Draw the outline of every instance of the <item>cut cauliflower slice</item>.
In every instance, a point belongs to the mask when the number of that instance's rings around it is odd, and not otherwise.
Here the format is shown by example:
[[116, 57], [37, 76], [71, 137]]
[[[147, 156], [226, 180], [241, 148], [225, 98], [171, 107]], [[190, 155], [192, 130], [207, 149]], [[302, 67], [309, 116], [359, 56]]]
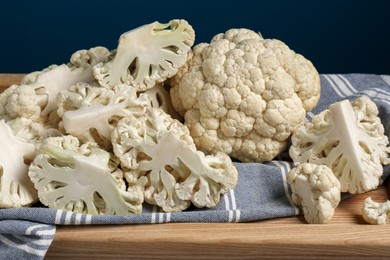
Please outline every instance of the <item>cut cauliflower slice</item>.
[[296, 129], [304, 123], [306, 112], [314, 108], [320, 98], [320, 80], [318, 72], [309, 60], [291, 50], [287, 45], [278, 40], [263, 39], [259, 34], [247, 29], [232, 29], [222, 34], [218, 34], [211, 40], [210, 44], [202, 43], [195, 46], [186, 65], [182, 67], [170, 81], [172, 86], [170, 92], [173, 105], [177, 112], [183, 116], [185, 123], [189, 128], [197, 148], [208, 154], [223, 152], [244, 162], [261, 162], [270, 160], [286, 149], [289, 137]]
[[66, 89], [79, 82], [90, 82], [94, 81], [92, 70], [92, 66], [97, 62], [101, 62], [107, 58], [109, 51], [102, 47], [97, 47], [89, 50], [81, 50], [74, 53], [69, 64], [56, 65], [52, 65], [41, 71], [31, 73], [25, 76], [21, 85], [13, 85], [0, 94], [0, 118], [10, 120], [14, 118], [23, 117], [29, 118], [35, 121], [47, 122], [48, 121], [59, 121], [52, 117], [57, 108], [56, 103], [57, 94], [62, 90]]
[[29, 119], [23, 118], [19, 118], [6, 122], [0, 119], [0, 134], [2, 142], [2, 148], [0, 151], [0, 208], [22, 207], [30, 205], [38, 200], [37, 192], [34, 187], [28, 176], [28, 168], [29, 164], [34, 158], [38, 144], [43, 132], [43, 128], [40, 124], [36, 123]]
[[292, 136], [292, 144], [290, 148], [289, 153], [295, 164], [307, 162], [319, 165], [325, 165], [331, 168], [341, 184], [341, 192], [362, 193], [375, 189], [379, 185], [383, 170], [382, 164], [390, 164], [389, 156], [390, 150], [388, 138], [384, 133], [384, 128], [378, 116], [378, 109], [373, 101], [366, 97], [360, 97], [353, 101], [344, 100], [333, 104], [327, 109], [312, 118], [312, 121], [299, 128]]
[[63, 136], [61, 137], [52, 137], [45, 139], [36, 157], [29, 167], [28, 174], [38, 192], [38, 197], [43, 204], [51, 208], [62, 209], [76, 212], [96, 215], [99, 214], [113, 214], [120, 215], [137, 214], [142, 211], [143, 196], [142, 191], [140, 186], [132, 185], [126, 192], [126, 185], [123, 179], [123, 173], [118, 167], [118, 163], [113, 155], [101, 149], [94, 143], [88, 143], [80, 146], [78, 139], [72, 136]]
[[96, 143], [109, 150], [111, 146], [111, 132], [117, 121], [126, 116], [134, 114], [141, 115], [145, 113], [146, 106], [150, 106], [150, 100], [146, 94], [140, 94], [138, 98], [134, 88], [124, 85], [116, 85], [113, 89], [101, 88], [85, 83], [79, 83], [66, 90], [61, 91], [57, 98], [57, 103], [58, 107], [57, 114], [63, 120], [60, 124], [66, 133], [78, 137], [82, 142], [91, 141], [98, 142]]
[[136, 28], [121, 35], [117, 49], [111, 60], [99, 64], [94, 67], [94, 75], [101, 85], [111, 88], [118, 84], [122, 83], [134, 86], [139, 91], [143, 91], [152, 87], [157, 83], [162, 82], [168, 78], [173, 76], [181, 66], [185, 64], [188, 54], [195, 39], [195, 33], [192, 27], [184, 20], [171, 20], [168, 24], [163, 24], [156, 22]]
[[112, 135], [114, 152], [121, 160], [123, 168], [128, 170], [126, 177], [130, 183], [135, 181], [139, 178], [147, 180], [144, 190], [145, 201], [151, 204], [160, 206], [165, 212], [180, 211], [186, 209], [192, 203], [197, 207], [213, 207], [217, 205], [220, 199], [220, 195], [233, 188], [237, 182], [237, 171], [229, 157], [225, 154], [219, 154], [215, 156], [206, 156], [201, 152], [196, 150], [187, 128], [178, 121], [173, 119], [161, 109], [155, 108], [149, 108], [144, 117], [126, 117], [119, 121]]
[[340, 184], [339, 182], [331, 170], [327, 166], [304, 163], [292, 169], [288, 174], [287, 181], [291, 185], [292, 193], [292, 199], [293, 203], [303, 207], [304, 216], [307, 223], [314, 224], [322, 224], [329, 223], [333, 217], [335, 209], [338, 205], [341, 199]]

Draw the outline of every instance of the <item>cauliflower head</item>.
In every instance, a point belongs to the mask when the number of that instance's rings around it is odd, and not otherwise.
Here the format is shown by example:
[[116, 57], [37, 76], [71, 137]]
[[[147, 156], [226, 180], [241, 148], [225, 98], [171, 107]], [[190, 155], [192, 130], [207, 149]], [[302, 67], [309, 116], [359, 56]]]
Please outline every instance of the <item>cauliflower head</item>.
[[39, 141], [42, 138], [43, 128], [40, 124], [36, 123], [29, 119], [23, 118], [19, 118], [6, 122], [0, 119], [0, 134], [2, 142], [2, 149], [0, 149], [0, 208], [22, 207], [29, 206], [38, 200], [37, 192], [28, 176], [28, 166], [35, 156]]
[[185, 64], [188, 53], [194, 43], [195, 37], [195, 32], [189, 23], [184, 20], [172, 20], [166, 24], [162, 24], [158, 22], [147, 24], [129, 31], [120, 36], [118, 47], [112, 56], [105, 62], [98, 64], [94, 67], [94, 75], [101, 85], [110, 88], [118, 84], [126, 84], [134, 86], [139, 92], [153, 87], [157, 83], [162, 82], [175, 74], [179, 68]]
[[232, 29], [222, 34], [218, 34], [212, 39], [210, 44], [202, 43], [195, 46], [186, 65], [170, 81], [172, 103], [177, 112], [183, 116], [197, 147], [208, 154], [223, 152], [244, 162], [259, 162], [271, 160], [287, 147], [287, 140], [294, 131], [304, 123], [306, 112], [311, 110], [317, 104], [320, 94], [320, 84], [319, 75], [312, 63], [301, 55], [297, 54], [281, 41], [273, 39], [263, 39], [259, 34], [247, 29]]
[[151, 204], [160, 206], [165, 212], [182, 211], [189, 207], [191, 202], [197, 207], [214, 207], [219, 203], [220, 195], [237, 185], [237, 171], [230, 158], [225, 154], [218, 154], [214, 156], [205, 156], [202, 152], [197, 151], [187, 128], [178, 121], [173, 119], [160, 108], [149, 108], [144, 116], [136, 118], [130, 116], [120, 120], [113, 132], [112, 137], [114, 152], [121, 160], [123, 169], [127, 170], [126, 178], [130, 183], [144, 179], [144, 193], [145, 201]]
[[292, 143], [289, 153], [295, 164], [298, 164], [307, 162], [319, 165], [325, 165], [332, 169], [341, 184], [341, 192], [348, 192], [353, 194], [366, 192], [376, 188], [380, 182], [380, 178], [383, 173], [383, 168], [382, 164], [390, 164], [389, 156], [390, 150], [388, 138], [384, 133], [384, 128], [378, 115], [378, 109], [374, 102], [367, 97], [363, 96], [353, 101], [344, 100], [330, 105], [328, 109], [313, 117], [311, 121], [302, 126], [293, 134], [291, 139]]
[[331, 169], [324, 165], [317, 165], [308, 163], [304, 163], [292, 169], [288, 174], [287, 178], [292, 190], [292, 200], [294, 204], [302, 206], [305, 219], [309, 224], [320, 224], [329, 223], [333, 217], [335, 209], [338, 205], [341, 199], [340, 184], [336, 177], [334, 175]]
[[137, 214], [142, 211], [143, 196], [141, 187], [133, 185], [126, 190], [126, 184], [123, 178], [123, 172], [118, 168], [119, 163], [116, 157], [112, 154], [98, 147], [97, 143], [88, 143], [80, 145], [78, 139], [72, 136], [63, 136], [59, 137], [50, 137], [45, 139], [36, 157], [29, 167], [28, 174], [35, 187], [38, 191], [39, 200], [45, 205], [51, 208], [62, 209], [76, 212], [96, 215], [101, 214], [111, 214], [120, 215]]
[[91, 141], [98, 142], [100, 146], [109, 149], [111, 146], [111, 132], [117, 121], [126, 116], [136, 114], [141, 115], [145, 112], [146, 106], [150, 106], [150, 100], [148, 96], [144, 94], [137, 95], [133, 87], [125, 85], [118, 85], [111, 89], [104, 88], [95, 86], [96, 85], [81, 82], [73, 86], [66, 90], [61, 91], [57, 97], [57, 114], [62, 120], [60, 125], [66, 133], [78, 137], [82, 142]]

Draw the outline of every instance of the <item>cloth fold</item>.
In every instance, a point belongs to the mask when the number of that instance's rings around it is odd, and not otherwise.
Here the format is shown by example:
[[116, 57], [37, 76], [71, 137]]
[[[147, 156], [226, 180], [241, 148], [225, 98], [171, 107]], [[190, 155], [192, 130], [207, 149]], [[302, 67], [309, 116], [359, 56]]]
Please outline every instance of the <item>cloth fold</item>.
[[[291, 202], [291, 191], [286, 179], [287, 174], [292, 166], [287, 153], [280, 155], [276, 160], [264, 164], [256, 163], [235, 163], [239, 174], [237, 186], [221, 197], [221, 202], [213, 209], [199, 209], [192, 207], [184, 212], [174, 213], [164, 213], [154, 206], [145, 206], [142, 213], [138, 215], [120, 216], [95, 216], [39, 207], [15, 209], [0, 209], [0, 259], [42, 259], [53, 241], [55, 235], [56, 225], [124, 224], [136, 224], [176, 222], [243, 222], [297, 215], [303, 212]], [[365, 95], [369, 97], [378, 105], [382, 122], [385, 128], [385, 132], [389, 137], [390, 129], [390, 76], [386, 75], [360, 74], [322, 74], [321, 79], [321, 98], [316, 108], [307, 114], [308, 120], [326, 108], [332, 103], [345, 99], [353, 100], [360, 96]], [[385, 177], [389, 172], [390, 167], [385, 167]]]

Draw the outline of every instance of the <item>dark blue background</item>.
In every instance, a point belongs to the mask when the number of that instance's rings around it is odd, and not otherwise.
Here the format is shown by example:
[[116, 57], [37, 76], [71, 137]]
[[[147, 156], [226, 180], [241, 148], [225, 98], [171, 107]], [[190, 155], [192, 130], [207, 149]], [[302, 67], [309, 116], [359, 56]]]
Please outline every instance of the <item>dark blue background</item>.
[[188, 1], [125, 1], [115, 0], [105, 1], [101, 0], [31, 1], [8, 1], [0, 4], [0, 73], [23, 73], [39, 70], [51, 64], [58, 64], [67, 62], [74, 51], [100, 45], [111, 49], [115, 48], [120, 34], [128, 30], [153, 21], [167, 22], [172, 19], [179, 18], [186, 19], [196, 30], [196, 43], [208, 41], [216, 34], [231, 28], [245, 27], [262, 33], [265, 38], [276, 38], [282, 40], [294, 50], [312, 61], [320, 73], [349, 73], [353, 72], [383, 74], [390, 74], [390, 1], [381, 0], [329, 1], [283, 1], [279, 0], [267, 1], [240, 0], [236, 1], [214, 1], [210, 0]]

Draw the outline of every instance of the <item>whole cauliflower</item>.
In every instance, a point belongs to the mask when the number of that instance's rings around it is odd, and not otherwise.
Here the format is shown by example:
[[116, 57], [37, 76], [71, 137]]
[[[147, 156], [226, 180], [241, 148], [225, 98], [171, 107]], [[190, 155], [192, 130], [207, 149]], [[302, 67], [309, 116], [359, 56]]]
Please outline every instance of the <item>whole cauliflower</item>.
[[244, 162], [260, 162], [272, 159], [286, 148], [288, 138], [298, 127], [304, 123], [306, 112], [314, 108], [320, 98], [320, 84], [319, 75], [312, 63], [300, 55], [289, 49], [287, 45], [278, 40], [264, 39], [258, 34], [248, 29], [230, 29], [226, 33], [217, 35], [212, 39], [210, 44], [202, 43], [195, 46], [186, 65], [170, 80], [172, 102], [176, 110], [183, 116], [198, 149], [208, 154], [223, 152]]
[[353, 194], [366, 192], [376, 188], [380, 183], [383, 172], [383, 165], [390, 164], [390, 150], [388, 137], [384, 133], [384, 128], [378, 115], [379, 112], [377, 106], [367, 97], [363, 96], [353, 101], [343, 100], [330, 105], [328, 109], [313, 117], [311, 121], [302, 126], [291, 137], [292, 144], [289, 151], [290, 156], [296, 165], [306, 162], [319, 165], [325, 165], [332, 169], [335, 175], [341, 183], [341, 191]]

